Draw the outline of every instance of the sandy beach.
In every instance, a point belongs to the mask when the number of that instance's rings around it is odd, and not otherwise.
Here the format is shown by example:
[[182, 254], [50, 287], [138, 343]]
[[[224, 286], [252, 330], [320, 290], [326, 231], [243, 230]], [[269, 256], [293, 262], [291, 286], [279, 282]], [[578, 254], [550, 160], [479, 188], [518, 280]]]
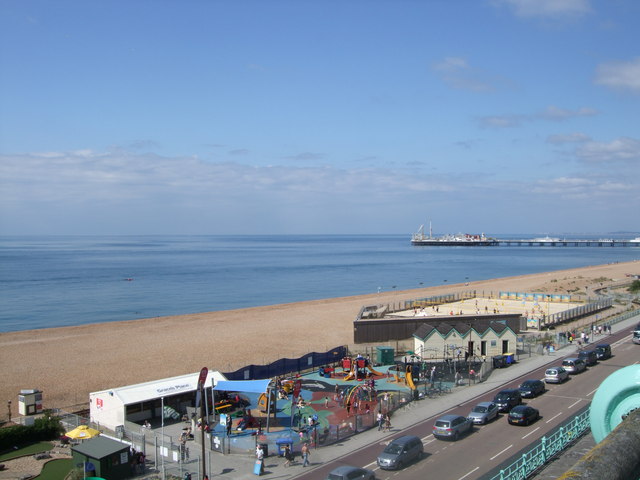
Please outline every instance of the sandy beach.
[[88, 394], [94, 391], [199, 371], [203, 366], [223, 372], [235, 370], [245, 365], [268, 363], [282, 357], [294, 357], [313, 351], [322, 351], [341, 345], [351, 345], [353, 341], [353, 321], [362, 306], [387, 303], [433, 295], [465, 290], [578, 293], [592, 291], [596, 285], [622, 281], [628, 274], [640, 274], [640, 261], [635, 261], [491, 280], [402, 291], [327, 299], [244, 309], [109, 323], [5, 333], [0, 334], [0, 402], [12, 401], [13, 415], [17, 415], [19, 390], [34, 388], [42, 390], [45, 408], [61, 408], [71, 410], [88, 405]]

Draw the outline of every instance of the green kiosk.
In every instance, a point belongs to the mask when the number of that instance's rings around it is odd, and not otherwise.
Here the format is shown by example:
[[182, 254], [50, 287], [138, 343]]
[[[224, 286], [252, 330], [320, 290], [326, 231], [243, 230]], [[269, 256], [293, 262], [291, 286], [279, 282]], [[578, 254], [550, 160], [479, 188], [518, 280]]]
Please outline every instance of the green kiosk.
[[92, 475], [96, 477], [102, 477], [114, 480], [127, 479], [131, 477], [130, 454], [130, 446], [105, 437], [100, 436], [84, 441], [80, 444], [72, 447], [72, 454], [74, 465], [81, 465], [87, 475]]

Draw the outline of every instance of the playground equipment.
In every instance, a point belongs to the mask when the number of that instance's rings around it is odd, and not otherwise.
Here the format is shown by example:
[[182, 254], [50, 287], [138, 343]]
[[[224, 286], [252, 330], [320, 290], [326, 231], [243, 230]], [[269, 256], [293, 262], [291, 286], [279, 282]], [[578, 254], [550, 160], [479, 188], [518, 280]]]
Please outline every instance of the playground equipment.
[[369, 375], [374, 375], [383, 376], [384, 374], [373, 369], [367, 359], [360, 357], [354, 359], [346, 357], [342, 359], [342, 369], [349, 372], [344, 379], [345, 381], [354, 380], [364, 380], [367, 376], [366, 370], [370, 371]]
[[360, 401], [374, 402], [376, 397], [375, 382], [372, 380], [366, 384], [357, 384], [348, 390], [347, 394], [345, 396], [345, 405], [353, 403], [354, 398], [359, 398]]
[[405, 378], [407, 386], [412, 390], [416, 390], [416, 387], [413, 381], [412, 374], [412, 366], [407, 364], [405, 374]]
[[276, 401], [276, 396], [275, 391], [271, 390], [270, 400], [266, 393], [261, 393], [258, 398], [258, 407], [261, 412], [266, 413], [269, 411], [269, 401], [273, 402], [274, 406]]
[[[412, 372], [412, 364], [397, 363], [395, 366], [390, 368], [389, 371], [397, 372], [399, 373], [393, 373], [393, 377], [397, 383], [404, 383], [412, 390], [416, 390], [416, 387], [413, 381]], [[399, 375], [400, 372], [404, 373], [404, 378]]]

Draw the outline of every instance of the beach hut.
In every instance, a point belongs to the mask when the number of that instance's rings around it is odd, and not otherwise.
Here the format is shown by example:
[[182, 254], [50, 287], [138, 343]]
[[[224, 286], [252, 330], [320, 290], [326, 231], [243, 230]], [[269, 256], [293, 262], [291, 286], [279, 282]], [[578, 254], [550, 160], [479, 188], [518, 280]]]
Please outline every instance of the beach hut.
[[72, 455], [74, 464], [83, 466], [85, 473], [89, 474], [93, 473], [96, 476], [116, 480], [126, 479], [131, 477], [130, 455], [130, 449], [129, 445], [101, 436], [99, 436], [85, 441], [78, 445], [72, 447]]

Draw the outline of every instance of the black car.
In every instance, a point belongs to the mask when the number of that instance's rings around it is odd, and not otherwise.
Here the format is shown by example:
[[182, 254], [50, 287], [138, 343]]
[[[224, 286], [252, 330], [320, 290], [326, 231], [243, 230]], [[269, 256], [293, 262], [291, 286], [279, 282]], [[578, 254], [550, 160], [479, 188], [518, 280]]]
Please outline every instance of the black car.
[[508, 412], [514, 407], [522, 403], [522, 398], [519, 389], [506, 389], [497, 393], [494, 398], [493, 402], [497, 404], [500, 412]]
[[539, 418], [539, 411], [531, 406], [525, 405], [520, 405], [515, 407], [509, 412], [508, 419], [508, 424], [523, 425], [527, 426], [531, 423], [535, 421]]
[[595, 346], [595, 349], [598, 360], [604, 360], [610, 358], [612, 355], [611, 348], [609, 344], [599, 344]]
[[589, 366], [593, 366], [597, 364], [598, 362], [598, 358], [597, 354], [595, 350], [583, 350], [578, 353], [578, 358], [584, 360], [588, 367]]
[[531, 398], [535, 397], [540, 394], [544, 393], [546, 389], [544, 382], [540, 380], [534, 379], [530, 379], [525, 381], [520, 385], [519, 389], [520, 393], [523, 398]]

